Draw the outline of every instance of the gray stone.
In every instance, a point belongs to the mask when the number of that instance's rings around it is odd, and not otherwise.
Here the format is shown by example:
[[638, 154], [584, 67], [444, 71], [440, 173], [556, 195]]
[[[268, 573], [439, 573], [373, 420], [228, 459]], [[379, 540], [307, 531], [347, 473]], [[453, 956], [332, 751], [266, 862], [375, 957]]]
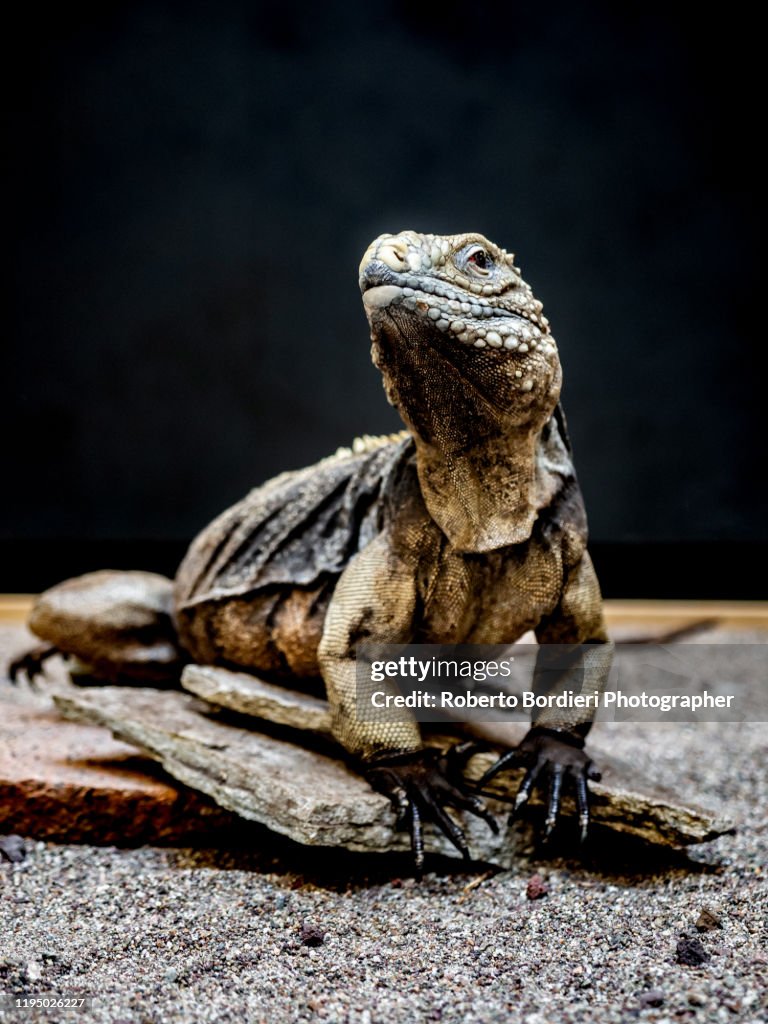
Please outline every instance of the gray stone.
[[[635, 773], [631, 767], [596, 747], [594, 751], [602, 773], [601, 783], [591, 783], [593, 821], [613, 829], [631, 834], [648, 842], [682, 846], [706, 841], [726, 832], [732, 827], [731, 822], [704, 808], [682, 803], [674, 793], [656, 785], [652, 788], [638, 788]], [[327, 702], [266, 682], [252, 675], [209, 666], [187, 666], [182, 681], [187, 689], [213, 704], [300, 730], [327, 736], [330, 729], [330, 714]], [[528, 727], [519, 723], [489, 723], [472, 727], [472, 733], [476, 738], [508, 747], [516, 746]], [[513, 795], [522, 777], [522, 770], [506, 772], [487, 787], [503, 800]], [[469, 778], [478, 779], [494, 762], [498, 754], [487, 752], [475, 755], [468, 767]], [[575, 815], [576, 809], [567, 791], [563, 799], [563, 810], [566, 815]], [[540, 794], [534, 793], [530, 803], [534, 809], [541, 803]]]
[[[54, 694], [55, 703], [67, 718], [101, 724], [125, 741], [137, 745], [159, 761], [172, 777], [210, 796], [223, 807], [306, 845], [341, 846], [353, 851], [376, 852], [408, 849], [409, 839], [402, 833], [395, 833], [389, 800], [371, 790], [367, 783], [340, 760], [287, 741], [218, 721], [201, 713], [204, 705], [189, 694], [140, 688], [105, 687], [93, 692], [61, 687]], [[496, 838], [481, 820], [467, 820], [468, 836], [474, 857], [507, 867], [513, 859], [512, 833]], [[454, 856], [456, 852], [446, 839], [429, 831], [428, 850]]]
[[[190, 695], [172, 691], [109, 687], [91, 691], [60, 687], [54, 698], [65, 716], [106, 726], [118, 737], [144, 749], [176, 779], [208, 795], [224, 807], [306, 845], [341, 846], [354, 851], [380, 852], [407, 849], [408, 837], [393, 831], [393, 818], [389, 803], [333, 753], [328, 741], [329, 714], [325, 702], [262, 681], [243, 673], [196, 666], [186, 669], [183, 685], [206, 698], [208, 705]], [[592, 784], [593, 822], [655, 843], [685, 845], [711, 839], [729, 829], [730, 823], [699, 807], [688, 805], [663, 792], [639, 790], [628, 768], [600, 754], [603, 781]], [[504, 829], [502, 837], [493, 836], [484, 823], [468, 815], [465, 822], [474, 857], [507, 867], [513, 859], [514, 831]], [[216, 718], [214, 707], [225, 707], [294, 729], [296, 742], [260, 733], [255, 720], [253, 729], [233, 725]], [[508, 801], [520, 780], [520, 771], [499, 775], [489, 789]], [[478, 778], [497, 756], [485, 751], [470, 761], [469, 776]], [[455, 857], [456, 851], [442, 836], [429, 829], [428, 849]], [[504, 815], [509, 803], [493, 803], [492, 809]], [[564, 799], [564, 813], [576, 813], [571, 801]]]
[[[654, 844], [684, 846], [711, 840], [732, 830], [732, 822], [714, 811], [692, 803], [682, 803], [677, 795], [656, 784], [647, 788], [638, 786], [636, 775], [630, 767], [594, 746], [592, 750], [602, 772], [601, 782], [590, 782], [591, 822]], [[488, 792], [497, 793], [503, 798], [511, 798], [522, 779], [522, 769], [497, 776], [488, 787]], [[496, 761], [497, 753], [478, 754], [470, 763], [467, 775], [476, 780]], [[576, 810], [572, 796], [566, 790], [562, 802], [562, 814], [574, 817]], [[529, 805], [535, 809], [542, 801], [541, 791], [534, 791]]]
[[329, 707], [326, 701], [266, 682], [251, 674], [226, 670], [209, 666], [189, 665], [183, 670], [182, 685], [190, 692], [210, 703], [249, 716], [302, 730], [330, 736], [331, 718]]

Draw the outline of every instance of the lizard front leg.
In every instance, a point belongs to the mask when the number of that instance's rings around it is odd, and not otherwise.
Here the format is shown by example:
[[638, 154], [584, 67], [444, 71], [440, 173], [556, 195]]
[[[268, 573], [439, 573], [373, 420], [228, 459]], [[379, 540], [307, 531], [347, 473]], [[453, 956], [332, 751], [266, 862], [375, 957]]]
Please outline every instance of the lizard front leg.
[[[538, 695], [555, 695], [569, 691], [594, 698], [602, 692], [610, 671], [613, 649], [606, 632], [599, 586], [589, 555], [585, 553], [578, 564], [568, 573], [559, 603], [553, 613], [540, 623], [535, 633], [540, 645], [533, 680], [533, 691]], [[481, 788], [501, 771], [511, 767], [525, 766], [526, 772], [518, 789], [510, 822], [528, 800], [535, 785], [542, 780], [547, 780], [549, 788], [545, 824], [545, 839], [552, 834], [559, 816], [563, 784], [566, 779], [573, 780], [582, 842], [587, 838], [589, 822], [588, 780], [599, 780], [600, 774], [585, 750], [585, 739], [591, 727], [595, 709], [593, 701], [588, 707], [563, 709], [554, 707], [537, 712], [533, 717], [530, 730], [518, 747], [502, 756], [480, 780]]]
[[318, 656], [333, 714], [332, 729], [336, 738], [356, 759], [370, 784], [389, 798], [397, 815], [397, 828], [409, 828], [417, 876], [421, 874], [424, 865], [423, 820], [432, 821], [467, 859], [470, 855], [464, 831], [445, 808], [450, 807], [475, 813], [495, 829], [497, 825], [480, 798], [469, 792], [462, 780], [459, 763], [461, 753], [442, 752], [423, 746], [419, 727], [410, 713], [402, 709], [375, 717], [370, 697], [374, 689], [387, 690], [387, 684], [370, 682], [370, 673], [357, 673], [356, 648], [361, 641], [403, 644], [412, 638], [418, 603], [417, 569], [424, 550], [404, 554], [396, 550], [391, 535], [381, 534], [349, 563], [338, 583], [327, 613]]

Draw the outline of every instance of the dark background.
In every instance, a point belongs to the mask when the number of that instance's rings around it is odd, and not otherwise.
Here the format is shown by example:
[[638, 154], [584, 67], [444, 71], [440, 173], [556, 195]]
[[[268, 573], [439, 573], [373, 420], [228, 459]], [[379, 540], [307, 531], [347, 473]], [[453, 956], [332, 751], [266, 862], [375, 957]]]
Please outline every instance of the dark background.
[[438, 14], [415, 2], [308, 6], [222, 2], [217, 4], [121, 3], [33, 8], [6, 26], [3, 45], [6, 232], [3, 498], [0, 504], [0, 590], [33, 591], [72, 573], [109, 565], [173, 570], [189, 538], [214, 515], [271, 474], [316, 460], [358, 434], [399, 428], [369, 357], [369, 338], [356, 283], [358, 260], [374, 235], [407, 227], [436, 232], [479, 230], [514, 252], [552, 322], [565, 368], [564, 399], [588, 506], [596, 561], [609, 596], [761, 597], [766, 520], [763, 326], [758, 310], [760, 168], [752, 154], [752, 137], [763, 121], [754, 97], [763, 64], [758, 33], [723, 16], [711, 21], [642, 5], [441, 3]]

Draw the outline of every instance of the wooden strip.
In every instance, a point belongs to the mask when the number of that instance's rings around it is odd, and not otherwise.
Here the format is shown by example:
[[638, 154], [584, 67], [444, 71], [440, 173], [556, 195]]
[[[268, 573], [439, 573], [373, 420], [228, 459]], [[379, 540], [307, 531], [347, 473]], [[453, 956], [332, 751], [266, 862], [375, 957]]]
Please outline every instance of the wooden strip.
[[29, 615], [34, 599], [34, 595], [18, 594], [7, 594], [5, 595], [0, 595], [0, 622], [7, 623], [24, 623]]
[[656, 625], [666, 627], [682, 626], [709, 619], [715, 620], [720, 628], [768, 629], [768, 602], [732, 601], [655, 601], [626, 599], [622, 600], [606, 600], [605, 613], [609, 628], [619, 626], [651, 626]]
[[[659, 601], [640, 599], [614, 599], [605, 601], [605, 613], [609, 626], [653, 625], [666, 626], [685, 625], [707, 619], [717, 620], [719, 626], [732, 628], [768, 629], [768, 602], [748, 601], [680, 600]], [[24, 622], [30, 612], [35, 595], [19, 594], [0, 595], [0, 622]]]

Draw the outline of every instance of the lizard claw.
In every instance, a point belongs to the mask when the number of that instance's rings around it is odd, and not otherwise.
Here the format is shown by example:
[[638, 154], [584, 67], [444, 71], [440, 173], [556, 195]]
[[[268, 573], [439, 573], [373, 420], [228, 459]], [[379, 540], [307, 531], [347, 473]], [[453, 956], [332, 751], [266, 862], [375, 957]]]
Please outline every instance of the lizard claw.
[[464, 831], [448, 812], [446, 807], [468, 811], [482, 818], [494, 832], [498, 833], [498, 825], [481, 798], [469, 792], [460, 774], [460, 770], [475, 750], [476, 744], [461, 744], [445, 752], [431, 748], [379, 758], [365, 768], [365, 775], [372, 787], [388, 797], [396, 814], [396, 828], [401, 829], [409, 828], [416, 876], [420, 878], [423, 872], [425, 858], [423, 832], [423, 820], [430, 821], [440, 829], [468, 862], [472, 859]]
[[38, 676], [45, 675], [44, 662], [54, 655], [61, 653], [57, 647], [50, 645], [40, 645], [29, 650], [11, 661], [8, 666], [8, 675], [11, 682], [16, 683], [22, 674], [26, 675], [28, 682], [34, 684]]
[[580, 837], [582, 843], [587, 839], [590, 819], [588, 780], [599, 781], [601, 776], [583, 749], [583, 739], [571, 733], [565, 733], [534, 726], [517, 748], [503, 755], [477, 783], [480, 789], [504, 769], [526, 765], [526, 771], [515, 796], [513, 809], [509, 819], [510, 824], [528, 800], [541, 775], [545, 774], [550, 780], [543, 839], [548, 840], [554, 832], [560, 813], [563, 780], [567, 775], [574, 780]]

